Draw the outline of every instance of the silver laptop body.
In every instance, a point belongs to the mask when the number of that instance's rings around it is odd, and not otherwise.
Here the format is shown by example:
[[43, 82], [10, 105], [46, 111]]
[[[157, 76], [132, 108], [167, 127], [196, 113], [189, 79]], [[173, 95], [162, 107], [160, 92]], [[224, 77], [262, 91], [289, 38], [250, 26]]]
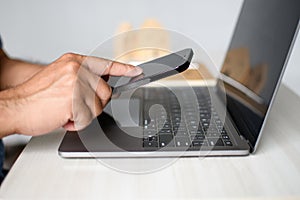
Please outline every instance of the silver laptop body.
[[[142, 87], [129, 94], [130, 101], [126, 100], [126, 94], [111, 102], [103, 113], [84, 130], [77, 132], [67, 132], [64, 137], [58, 150], [60, 156], [68, 158], [91, 157], [109, 158], [116, 157], [176, 157], [205, 156], [237, 156], [248, 155], [256, 150], [268, 115], [278, 89], [294, 43], [299, 30], [300, 0], [245, 0], [231, 42], [222, 70], [222, 75], [214, 86], [206, 87], [194, 87], [190, 88], [180, 87], [169, 88], [159, 87]], [[241, 59], [241, 53], [246, 52], [250, 63], [248, 74], [244, 79], [236, 75], [236, 70], [240, 70], [236, 64], [230, 64], [236, 60]], [[129, 115], [138, 126], [130, 126], [127, 115], [122, 115], [122, 111], [127, 113], [130, 109]], [[118, 117], [114, 118], [117, 109], [119, 112]], [[189, 96], [190, 90], [194, 94]]]

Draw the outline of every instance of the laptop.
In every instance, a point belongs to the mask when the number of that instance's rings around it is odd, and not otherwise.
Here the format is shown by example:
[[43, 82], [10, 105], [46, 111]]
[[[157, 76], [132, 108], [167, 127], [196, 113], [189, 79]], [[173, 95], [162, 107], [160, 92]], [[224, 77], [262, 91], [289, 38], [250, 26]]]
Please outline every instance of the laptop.
[[131, 92], [129, 100], [125, 98], [114, 101], [107, 105], [106, 110], [91, 123], [88, 127], [81, 131], [68, 131], [65, 135], [58, 150], [60, 156], [68, 158], [92, 157], [107, 158], [154, 157], [224, 156], [244, 156], [255, 152], [257, 148], [269, 113], [290, 55], [296, 36], [299, 30], [300, 6], [300, 0], [245, 0], [221, 71], [221, 75], [214, 86], [172, 87], [141, 87]]

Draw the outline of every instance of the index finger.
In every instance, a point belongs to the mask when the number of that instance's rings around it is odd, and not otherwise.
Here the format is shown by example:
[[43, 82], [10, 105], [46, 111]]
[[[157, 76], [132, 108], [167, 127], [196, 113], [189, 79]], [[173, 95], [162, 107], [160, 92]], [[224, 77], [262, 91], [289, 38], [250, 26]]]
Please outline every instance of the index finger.
[[81, 61], [82, 65], [88, 69], [92, 72], [100, 76], [106, 75], [117, 76], [127, 76], [131, 77], [136, 76], [142, 73], [143, 70], [139, 67], [114, 61], [107, 59], [89, 56], [83, 56]]

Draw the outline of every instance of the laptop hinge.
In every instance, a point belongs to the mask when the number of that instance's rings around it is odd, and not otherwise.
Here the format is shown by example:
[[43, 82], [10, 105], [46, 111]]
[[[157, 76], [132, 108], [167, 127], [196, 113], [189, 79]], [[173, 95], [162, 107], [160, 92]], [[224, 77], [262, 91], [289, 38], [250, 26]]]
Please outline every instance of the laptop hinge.
[[250, 153], [252, 153], [254, 149], [254, 148], [250, 141], [243, 136], [239, 131], [237, 131], [240, 137], [243, 141], [246, 141], [250, 148]]
[[[234, 121], [232, 121], [232, 125], [233, 125], [237, 133], [241, 139], [241, 140], [246, 142], [250, 148], [250, 153], [252, 153], [254, 149], [253, 145], [251, 143], [240, 131], [236, 125]], [[228, 111], [230, 115], [231, 115], [230, 112]], [[229, 117], [233, 118], [231, 116]]]

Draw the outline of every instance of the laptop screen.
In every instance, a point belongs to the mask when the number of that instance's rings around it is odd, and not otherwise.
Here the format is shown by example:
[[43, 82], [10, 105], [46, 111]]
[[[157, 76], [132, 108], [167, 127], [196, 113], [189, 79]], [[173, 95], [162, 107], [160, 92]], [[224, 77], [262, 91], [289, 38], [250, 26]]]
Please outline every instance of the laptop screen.
[[278, 83], [280, 81], [293, 39], [298, 27], [300, 14], [300, 0], [245, 0], [240, 15], [225, 61], [221, 70], [225, 86], [227, 97], [227, 106], [229, 112], [241, 134], [248, 139], [253, 151], [260, 132], [266, 115], [270, 105]]

